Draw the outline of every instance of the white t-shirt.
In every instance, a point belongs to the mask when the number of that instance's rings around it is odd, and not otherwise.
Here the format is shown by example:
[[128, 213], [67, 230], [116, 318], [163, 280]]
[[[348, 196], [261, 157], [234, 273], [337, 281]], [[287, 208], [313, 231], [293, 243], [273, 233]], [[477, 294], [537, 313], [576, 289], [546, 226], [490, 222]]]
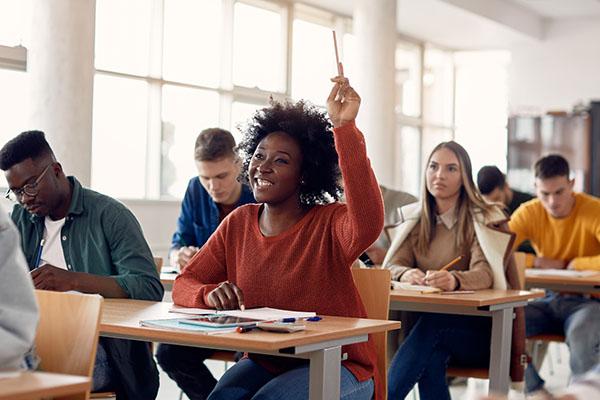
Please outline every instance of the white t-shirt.
[[39, 266], [40, 265], [49, 264], [62, 269], [67, 269], [67, 266], [61, 242], [61, 230], [65, 223], [65, 218], [55, 221], [46, 215], [45, 220], [44, 240], [45, 240]]

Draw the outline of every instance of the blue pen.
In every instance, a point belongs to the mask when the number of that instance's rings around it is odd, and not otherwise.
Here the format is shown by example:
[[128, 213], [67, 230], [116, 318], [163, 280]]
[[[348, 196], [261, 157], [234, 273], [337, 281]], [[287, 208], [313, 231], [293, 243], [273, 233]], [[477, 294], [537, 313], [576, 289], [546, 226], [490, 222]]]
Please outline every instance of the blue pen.
[[310, 317], [305, 319], [306, 321], [315, 322], [320, 321], [322, 318], [318, 316], [312, 316], [314, 317]]
[[290, 317], [286, 318], [282, 318], [280, 321], [280, 322], [287, 323], [291, 323], [296, 322], [296, 318]]
[[41, 261], [42, 251], [43, 253], [43, 247], [45, 243], [45, 239], [41, 239], [40, 244], [38, 248], [37, 256], [33, 268], [34, 269], [38, 268]]

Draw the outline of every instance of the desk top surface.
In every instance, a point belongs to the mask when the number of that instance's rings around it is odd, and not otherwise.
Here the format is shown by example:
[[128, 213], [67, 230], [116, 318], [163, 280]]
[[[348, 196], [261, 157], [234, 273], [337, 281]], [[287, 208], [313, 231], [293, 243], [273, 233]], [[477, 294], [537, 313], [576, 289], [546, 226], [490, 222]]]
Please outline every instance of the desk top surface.
[[90, 378], [79, 376], [49, 373], [39, 372], [23, 372], [15, 377], [0, 379], [0, 400], [14, 400], [63, 396], [82, 393], [90, 389]]
[[163, 302], [154, 302], [124, 299], [105, 299], [100, 329], [100, 335], [121, 337], [151, 341], [195, 345], [199, 346], [203, 345], [221, 348], [234, 348], [247, 351], [275, 351], [285, 348], [345, 338], [401, 328], [398, 321], [377, 320], [326, 316], [319, 322], [305, 322], [306, 330], [293, 333], [278, 333], [255, 330], [245, 333], [231, 333], [208, 335], [203, 333], [182, 331], [140, 326], [140, 320], [161, 319], [182, 317], [184, 315], [168, 312], [173, 303]]
[[543, 292], [537, 292], [514, 290], [501, 290], [491, 289], [479, 290], [471, 294], [446, 294], [432, 293], [424, 294], [413, 291], [395, 289], [391, 291], [391, 300], [400, 302], [423, 303], [453, 305], [471, 307], [478, 307], [503, 304], [529, 300], [536, 298], [543, 297]]
[[163, 284], [173, 284], [173, 283], [178, 275], [179, 274], [175, 273], [164, 272], [160, 274], [160, 279]]
[[597, 274], [581, 277], [555, 276], [550, 275], [538, 276], [525, 276], [526, 283], [529, 285], [540, 284], [552, 284], [561, 285], [559, 284], [571, 285], [594, 286], [600, 286], [600, 272], [596, 273]]

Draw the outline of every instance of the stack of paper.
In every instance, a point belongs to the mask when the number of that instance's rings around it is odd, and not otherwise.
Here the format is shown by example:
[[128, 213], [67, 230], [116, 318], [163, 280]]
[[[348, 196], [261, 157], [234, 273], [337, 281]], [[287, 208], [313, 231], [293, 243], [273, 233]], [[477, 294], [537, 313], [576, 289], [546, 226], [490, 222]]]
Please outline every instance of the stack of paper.
[[418, 292], [421, 293], [435, 293], [442, 292], [442, 290], [438, 288], [427, 286], [419, 285], [415, 285], [408, 283], [395, 281], [391, 281], [392, 287], [394, 289], [398, 289]]

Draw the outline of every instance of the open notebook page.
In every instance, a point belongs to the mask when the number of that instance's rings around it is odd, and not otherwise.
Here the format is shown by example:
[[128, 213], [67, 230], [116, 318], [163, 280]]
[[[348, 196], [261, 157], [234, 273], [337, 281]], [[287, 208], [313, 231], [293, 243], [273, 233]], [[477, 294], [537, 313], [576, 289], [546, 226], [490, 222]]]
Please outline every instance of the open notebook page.
[[266, 307], [242, 310], [228, 310], [218, 311], [209, 309], [191, 308], [180, 307], [174, 305], [170, 310], [170, 312], [193, 315], [201, 315], [216, 314], [262, 320], [266, 321], [279, 320], [286, 318], [296, 318], [296, 319], [312, 317], [317, 313], [313, 312], [295, 311], [278, 309]]
[[419, 285], [415, 285], [405, 282], [391, 281], [392, 289], [398, 289], [418, 292], [421, 293], [435, 293], [443, 291], [438, 288], [427, 286]]

